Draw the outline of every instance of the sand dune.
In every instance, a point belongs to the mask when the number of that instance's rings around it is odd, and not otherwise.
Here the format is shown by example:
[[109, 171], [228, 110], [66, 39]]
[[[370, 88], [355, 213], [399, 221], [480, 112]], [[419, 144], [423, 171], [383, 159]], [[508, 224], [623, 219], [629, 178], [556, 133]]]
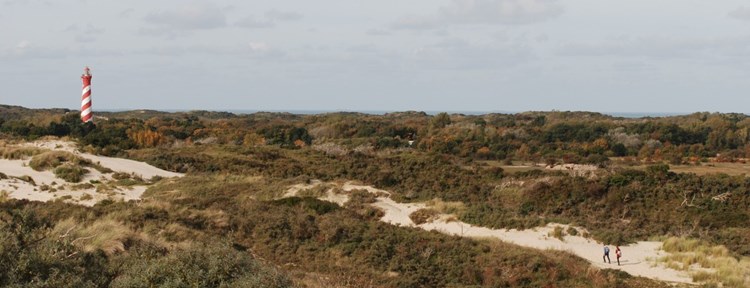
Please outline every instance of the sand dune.
[[[666, 252], [660, 250], [663, 242], [651, 241], [643, 241], [621, 247], [623, 254], [621, 261], [622, 265], [618, 266], [615, 259], [614, 246], [610, 246], [611, 252], [612, 264], [603, 262], [603, 244], [590, 239], [578, 236], [564, 236], [562, 240], [548, 236], [555, 227], [559, 226], [567, 230], [569, 226], [560, 224], [550, 224], [544, 227], [524, 230], [506, 229], [493, 229], [476, 226], [456, 220], [452, 215], [442, 215], [433, 221], [417, 225], [410, 219], [409, 215], [417, 210], [428, 207], [425, 203], [398, 203], [388, 197], [380, 196], [372, 205], [382, 210], [386, 214], [379, 220], [395, 225], [417, 227], [427, 230], [434, 230], [442, 233], [466, 237], [481, 238], [494, 238], [521, 246], [544, 250], [548, 249], [566, 251], [585, 259], [589, 261], [595, 267], [621, 270], [633, 275], [669, 282], [694, 284], [691, 277], [684, 272], [671, 269], [655, 263], [655, 259], [665, 256]], [[386, 193], [378, 195], [390, 195], [390, 193], [370, 186], [356, 185], [350, 181], [340, 185], [342, 191], [347, 192], [354, 190], [364, 190], [374, 193]], [[284, 197], [294, 196], [301, 189], [311, 189], [324, 183], [318, 181], [308, 185], [296, 185], [291, 187]], [[342, 204], [348, 201], [348, 197], [342, 194], [332, 202]], [[332, 195], [327, 195], [319, 199], [330, 201]], [[573, 227], [581, 232], [586, 230], [578, 227]]]
[[[79, 183], [68, 183], [64, 180], [56, 177], [51, 170], [43, 171], [37, 171], [28, 166], [29, 159], [19, 160], [0, 159], [0, 173], [7, 175], [9, 179], [0, 179], [0, 191], [5, 191], [10, 198], [38, 201], [50, 201], [58, 199], [83, 205], [92, 206], [103, 199], [120, 200], [125, 201], [139, 199], [147, 187], [143, 185], [121, 186], [115, 185], [111, 173], [104, 174], [94, 169], [90, 169]], [[75, 149], [74, 143], [60, 140], [49, 140], [21, 144], [17, 146], [29, 146], [56, 151], [67, 151], [117, 172], [133, 175], [148, 180], [155, 176], [167, 178], [183, 176], [181, 174], [163, 170], [141, 162], [125, 159], [100, 156], [80, 152]], [[22, 180], [25, 175], [33, 179], [33, 183]], [[92, 185], [79, 185], [88, 183]]]

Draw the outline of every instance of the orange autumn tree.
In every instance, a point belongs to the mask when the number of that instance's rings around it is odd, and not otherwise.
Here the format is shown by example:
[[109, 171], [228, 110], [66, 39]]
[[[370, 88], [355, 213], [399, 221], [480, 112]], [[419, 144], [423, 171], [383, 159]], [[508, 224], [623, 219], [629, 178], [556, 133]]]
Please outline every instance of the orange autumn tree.
[[128, 130], [128, 137], [135, 142], [134, 143], [140, 147], [145, 148], [154, 147], [168, 143], [168, 139], [161, 134], [157, 132], [145, 129], [147, 130]]

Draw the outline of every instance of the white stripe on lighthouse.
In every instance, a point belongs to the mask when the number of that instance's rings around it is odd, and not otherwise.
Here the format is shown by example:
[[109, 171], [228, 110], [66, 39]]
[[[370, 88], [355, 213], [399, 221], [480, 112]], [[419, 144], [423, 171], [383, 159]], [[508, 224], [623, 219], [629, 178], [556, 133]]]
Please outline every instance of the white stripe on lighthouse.
[[90, 86], [85, 86], [83, 90], [82, 95], [84, 95], [89, 92], [90, 92], [91, 88], [90, 90]]
[[87, 97], [83, 99], [81, 103], [81, 105], [82, 107], [89, 103], [91, 103], [91, 97]]
[[85, 116], [91, 113], [91, 108], [87, 108], [81, 112], [81, 116]]

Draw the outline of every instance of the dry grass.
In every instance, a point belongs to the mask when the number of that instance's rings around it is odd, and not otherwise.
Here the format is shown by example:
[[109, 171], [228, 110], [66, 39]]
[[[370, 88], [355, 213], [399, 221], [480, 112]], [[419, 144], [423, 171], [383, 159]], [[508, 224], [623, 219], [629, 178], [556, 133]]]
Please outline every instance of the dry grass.
[[49, 150], [33, 147], [21, 147], [7, 146], [5, 147], [0, 147], [0, 156], [4, 159], [12, 159], [10, 160], [24, 159], [40, 154]]
[[556, 238], [560, 240], [560, 241], [564, 241], [564, 238], [562, 237], [566, 236], [566, 232], [564, 230], [562, 226], [555, 226], [553, 230], [548, 233], [548, 236]]
[[426, 223], [435, 220], [440, 213], [438, 211], [428, 208], [424, 208], [426, 209], [420, 209], [410, 214], [409, 217], [414, 223], [418, 225]]
[[305, 189], [301, 189], [297, 192], [296, 196], [299, 197], [310, 197], [317, 198], [324, 197], [327, 193], [328, 190], [332, 189], [337, 188], [335, 184], [329, 183], [321, 183], [320, 185], [316, 185], [310, 188]]
[[25, 175], [21, 175], [23, 176], [13, 176], [13, 178], [26, 182], [35, 186], [36, 186], [36, 184], [34, 180], [31, 176]]
[[84, 226], [76, 222], [72, 219], [68, 219], [57, 223], [53, 231], [53, 235], [57, 235], [61, 239], [79, 247], [86, 252], [101, 250], [108, 255], [113, 255], [117, 253], [125, 251], [125, 242], [130, 239], [138, 238], [138, 234], [131, 230], [123, 224], [110, 218], [104, 218], [96, 221], [88, 226]]
[[700, 165], [670, 165], [670, 171], [678, 173], [694, 173], [698, 175], [703, 175], [721, 173], [727, 174], [733, 176], [747, 174], [750, 169], [750, 164], [734, 163], [718, 163], [703, 163]]
[[444, 214], [448, 214], [459, 215], [464, 212], [466, 208], [464, 203], [460, 202], [446, 202], [439, 198], [434, 199], [426, 202], [425, 204], [434, 210], [440, 213]]
[[10, 193], [5, 190], [0, 190], [0, 203], [3, 203], [10, 199]]
[[41, 171], [50, 169], [55, 168], [66, 162], [70, 163], [77, 166], [82, 165], [91, 165], [90, 161], [77, 156], [72, 153], [65, 151], [49, 151], [33, 156], [29, 162], [29, 166], [33, 169], [37, 171]]
[[731, 256], [727, 248], [721, 245], [717, 246], [712, 246], [703, 241], [693, 239], [679, 238], [673, 237], [665, 240], [662, 249], [672, 254], [661, 258], [658, 261], [673, 269], [688, 271], [692, 268], [699, 267], [704, 269], [690, 271], [694, 281], [711, 284], [722, 285], [725, 287], [750, 287], [750, 257], [735, 258]]

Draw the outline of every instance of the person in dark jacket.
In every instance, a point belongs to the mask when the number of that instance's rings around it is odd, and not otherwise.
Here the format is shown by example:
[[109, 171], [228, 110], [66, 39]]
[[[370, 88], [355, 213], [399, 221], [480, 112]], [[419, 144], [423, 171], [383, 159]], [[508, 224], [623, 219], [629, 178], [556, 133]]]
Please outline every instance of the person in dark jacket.
[[611, 264], [611, 260], [609, 254], [610, 250], [608, 246], [606, 244], [604, 247], [604, 252], [603, 259], [606, 264], [608, 261], [608, 259], [610, 264]]

